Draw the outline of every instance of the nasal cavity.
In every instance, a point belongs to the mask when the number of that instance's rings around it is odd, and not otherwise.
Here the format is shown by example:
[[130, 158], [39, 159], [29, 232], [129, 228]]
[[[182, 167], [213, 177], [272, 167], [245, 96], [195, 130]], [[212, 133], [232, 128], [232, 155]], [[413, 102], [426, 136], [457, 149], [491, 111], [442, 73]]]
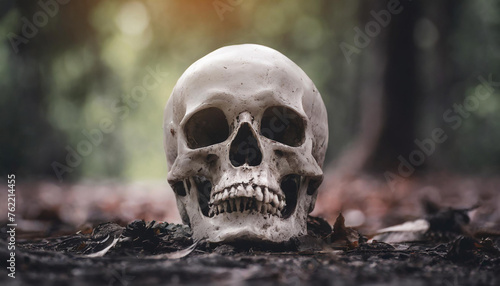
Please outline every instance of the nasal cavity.
[[258, 145], [258, 142], [252, 130], [251, 126], [247, 123], [243, 123], [240, 127], [237, 134], [233, 140], [231, 144], [229, 157], [231, 162], [233, 166], [238, 167], [247, 164], [250, 166], [257, 166], [261, 163], [262, 159], [262, 154], [260, 149]]

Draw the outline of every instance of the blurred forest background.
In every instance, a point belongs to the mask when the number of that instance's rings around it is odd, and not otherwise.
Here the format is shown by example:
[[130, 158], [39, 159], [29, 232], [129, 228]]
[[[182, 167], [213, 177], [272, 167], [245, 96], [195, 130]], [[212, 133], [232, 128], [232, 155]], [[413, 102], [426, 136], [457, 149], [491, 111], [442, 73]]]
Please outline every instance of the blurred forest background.
[[[367, 199], [359, 189], [384, 192], [386, 197], [396, 197], [387, 185], [401, 189], [417, 178], [434, 182], [409, 187], [397, 194], [403, 197], [416, 188], [426, 193], [468, 186], [465, 191], [477, 194], [482, 187], [498, 190], [497, 176], [500, 169], [500, 2], [495, 0], [389, 1], [302, 1], [298, 0], [274, 1], [219, 0], [199, 1], [79, 1], [59, 0], [23, 1], [5, 0], [0, 4], [0, 88], [0, 135], [0, 172], [3, 177], [14, 172], [19, 182], [51, 182], [49, 187], [33, 187], [48, 194], [51, 188], [69, 189], [68, 185], [84, 181], [122, 181], [131, 182], [157, 180], [165, 184], [167, 171], [162, 142], [163, 108], [178, 78], [188, 66], [201, 57], [222, 46], [244, 43], [262, 44], [280, 51], [299, 65], [317, 85], [328, 109], [330, 136], [322, 193], [338, 188], [324, 196], [338, 202], [319, 206], [319, 212], [326, 214], [346, 208], [341, 193], [357, 190], [357, 201], [351, 207]], [[140, 101], [130, 100], [132, 94], [148, 74], [159, 83], [142, 95]], [[465, 205], [492, 199], [492, 194], [466, 200]], [[111, 131], [92, 138], [93, 130], [110, 127]], [[352, 187], [354, 177], [368, 178], [360, 186]], [[442, 180], [458, 180], [450, 187], [438, 187]], [[68, 154], [85, 153], [67, 162]], [[475, 177], [464, 185], [463, 177]], [[373, 214], [382, 214], [379, 207]], [[86, 140], [93, 144], [81, 145]], [[45, 200], [55, 200], [56, 195]]]

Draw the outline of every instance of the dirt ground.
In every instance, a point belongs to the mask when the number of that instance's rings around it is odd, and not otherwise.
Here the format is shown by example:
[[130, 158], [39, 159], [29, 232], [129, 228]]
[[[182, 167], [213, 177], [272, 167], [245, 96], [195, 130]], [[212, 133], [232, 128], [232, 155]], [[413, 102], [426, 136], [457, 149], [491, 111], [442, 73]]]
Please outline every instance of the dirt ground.
[[[0, 284], [5, 285], [147, 285], [151, 284], [214, 285], [304, 285], [500, 285], [500, 243], [498, 179], [441, 174], [433, 177], [397, 182], [392, 190], [384, 181], [367, 176], [344, 178], [326, 177], [313, 215], [326, 218], [310, 218], [308, 229], [309, 235], [281, 244], [244, 243], [215, 245], [202, 241], [194, 245], [189, 227], [180, 225], [172, 195], [164, 183], [121, 184], [115, 183], [83, 183], [75, 185], [60, 185], [48, 182], [19, 184], [18, 189], [18, 206], [19, 226], [16, 233], [16, 279], [7, 277], [7, 225], [3, 222], [0, 239]], [[382, 228], [406, 222], [412, 222], [418, 219], [425, 220], [430, 226], [424, 231], [413, 229], [379, 234], [374, 241], [370, 239]]]
[[[242, 243], [238, 245], [198, 243], [192, 252], [181, 250], [193, 245], [189, 227], [173, 224], [136, 221], [123, 228], [113, 223], [102, 224], [92, 230], [83, 230], [78, 234], [39, 240], [27, 240], [19, 242], [16, 256], [17, 278], [12, 279], [3, 274], [0, 279], [2, 285], [151, 285], [162, 284], [203, 285], [416, 285], [498, 285], [500, 281], [500, 239], [478, 239], [458, 234], [447, 236], [429, 236], [418, 242], [391, 244], [373, 241], [369, 242], [355, 230], [335, 225], [332, 233], [323, 220], [311, 218], [309, 235], [283, 244]], [[120, 241], [102, 257], [92, 257], [107, 246], [112, 239], [120, 237]], [[0, 254], [3, 265], [8, 257], [6, 242], [2, 241], [0, 245]]]

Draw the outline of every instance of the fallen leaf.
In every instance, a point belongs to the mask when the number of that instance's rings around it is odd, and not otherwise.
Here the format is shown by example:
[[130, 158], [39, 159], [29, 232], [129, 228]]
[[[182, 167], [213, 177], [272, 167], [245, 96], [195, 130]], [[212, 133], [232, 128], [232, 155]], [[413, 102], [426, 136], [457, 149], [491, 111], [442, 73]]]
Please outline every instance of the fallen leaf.
[[337, 248], [345, 248], [352, 249], [358, 247], [360, 243], [362, 243], [366, 241], [364, 237], [356, 230], [352, 228], [345, 226], [345, 219], [341, 212], [337, 218], [335, 222], [333, 227], [333, 231], [327, 238], [332, 247]]

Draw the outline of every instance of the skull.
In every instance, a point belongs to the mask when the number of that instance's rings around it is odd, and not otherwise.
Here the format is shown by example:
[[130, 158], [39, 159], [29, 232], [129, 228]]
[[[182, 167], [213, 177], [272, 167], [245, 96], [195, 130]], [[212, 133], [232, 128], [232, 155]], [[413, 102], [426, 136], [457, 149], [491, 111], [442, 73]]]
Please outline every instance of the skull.
[[270, 48], [252, 44], [226, 46], [209, 54], [192, 64], [179, 79], [166, 105], [164, 120], [164, 144], [168, 167], [168, 181], [175, 193], [178, 207], [183, 222], [190, 225], [195, 239], [206, 239], [212, 242], [243, 240], [262, 240], [274, 242], [282, 242], [307, 233], [307, 215], [314, 207], [318, 187], [323, 177], [322, 167], [328, 140], [327, 114], [323, 101], [314, 84], [298, 66], [282, 54]]

